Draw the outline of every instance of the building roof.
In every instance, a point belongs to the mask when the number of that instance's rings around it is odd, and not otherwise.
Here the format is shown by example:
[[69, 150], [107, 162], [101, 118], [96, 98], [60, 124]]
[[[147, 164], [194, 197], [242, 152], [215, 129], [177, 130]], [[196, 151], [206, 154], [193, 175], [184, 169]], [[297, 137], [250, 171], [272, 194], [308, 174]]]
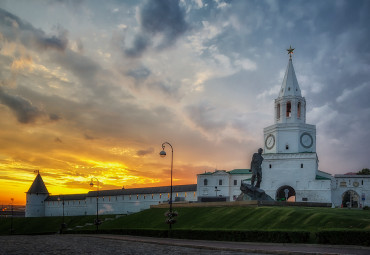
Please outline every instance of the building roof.
[[317, 174], [315, 179], [318, 180], [332, 180], [329, 178], [324, 176], [318, 175]]
[[68, 200], [84, 200], [87, 196], [87, 194], [68, 194], [64, 195], [56, 195], [48, 196], [46, 200], [44, 201], [56, 201], [61, 200], [59, 201]]
[[197, 175], [210, 175], [223, 173], [224, 174], [251, 174], [251, 170], [249, 169], [234, 169], [229, 171], [223, 170], [216, 170], [213, 172], [207, 172], [200, 174]]
[[49, 194], [49, 193], [46, 187], [40, 174], [38, 172], [38, 174], [32, 184], [30, 188], [27, 192], [27, 194]]
[[290, 96], [301, 96], [301, 92], [296, 76], [292, 62], [292, 60], [290, 57], [288, 64], [285, 74], [283, 82], [279, 93], [279, 97]]
[[334, 178], [360, 178], [364, 179], [369, 178], [370, 180], [370, 175], [353, 175], [341, 174], [338, 174], [334, 175]]
[[[104, 190], [99, 190], [99, 196], [107, 196], [128, 195], [146, 194], [161, 193], [170, 193], [170, 187], [172, 186], [163, 186], [159, 187], [137, 188], [130, 189], [126, 189]], [[172, 192], [193, 192], [197, 191], [197, 184], [191, 184], [189, 185], [179, 185], [173, 186]], [[95, 197], [97, 195], [97, 191], [92, 191], [88, 192], [87, 197], [91, 197], [91, 196]]]
[[228, 173], [233, 174], [250, 174], [253, 172], [249, 169], [233, 169], [235, 170], [228, 171]]

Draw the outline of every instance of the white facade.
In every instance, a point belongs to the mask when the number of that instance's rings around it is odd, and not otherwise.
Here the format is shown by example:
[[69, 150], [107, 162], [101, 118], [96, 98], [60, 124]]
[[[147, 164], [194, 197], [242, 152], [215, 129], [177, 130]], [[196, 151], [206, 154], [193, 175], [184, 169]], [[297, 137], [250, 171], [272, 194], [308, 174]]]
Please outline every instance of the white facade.
[[314, 125], [306, 124], [306, 102], [304, 97], [302, 97], [298, 82], [295, 73], [291, 58], [290, 57], [284, 79], [277, 99], [275, 99], [274, 120], [275, 124], [268, 127], [264, 128], [264, 160], [262, 164], [263, 176], [261, 186], [271, 198], [278, 200], [285, 200], [290, 198], [290, 201], [324, 202], [331, 203], [331, 176], [318, 170], [318, 158], [316, 152], [316, 128]]
[[[370, 206], [370, 175], [335, 175], [333, 179], [332, 186], [332, 203], [337, 207], [348, 207], [361, 208], [365, 206]], [[347, 194], [347, 198], [345, 197]]]
[[201, 174], [197, 174], [197, 191], [198, 201], [202, 202], [211, 201], [235, 201], [236, 199], [241, 193], [240, 189], [241, 181], [247, 179], [251, 177], [251, 171], [248, 169], [235, 169], [230, 171], [222, 170], [216, 170], [213, 172], [208, 172]]

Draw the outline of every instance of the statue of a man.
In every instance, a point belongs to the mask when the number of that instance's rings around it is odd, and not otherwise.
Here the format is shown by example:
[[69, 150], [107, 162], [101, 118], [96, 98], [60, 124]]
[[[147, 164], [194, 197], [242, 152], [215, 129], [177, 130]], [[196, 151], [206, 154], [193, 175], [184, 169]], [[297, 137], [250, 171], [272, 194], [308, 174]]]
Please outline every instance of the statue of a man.
[[263, 159], [263, 158], [261, 155], [264, 149], [260, 148], [258, 149], [258, 153], [254, 153], [252, 159], [251, 164], [252, 176], [251, 181], [251, 185], [254, 186], [254, 183], [257, 176], [257, 182], [255, 187], [260, 188], [260, 184], [262, 180], [262, 170], [261, 166]]

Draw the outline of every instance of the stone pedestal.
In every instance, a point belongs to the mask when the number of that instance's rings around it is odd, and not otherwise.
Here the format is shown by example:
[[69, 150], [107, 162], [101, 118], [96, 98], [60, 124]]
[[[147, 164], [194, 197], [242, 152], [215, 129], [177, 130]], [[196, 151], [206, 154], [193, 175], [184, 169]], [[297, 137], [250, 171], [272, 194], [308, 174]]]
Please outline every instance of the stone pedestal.
[[251, 185], [252, 184], [247, 184], [246, 182], [242, 181], [241, 186], [240, 188], [242, 192], [237, 199], [237, 201], [246, 201], [250, 200], [265, 201], [275, 201], [270, 196], [266, 194], [264, 190]]

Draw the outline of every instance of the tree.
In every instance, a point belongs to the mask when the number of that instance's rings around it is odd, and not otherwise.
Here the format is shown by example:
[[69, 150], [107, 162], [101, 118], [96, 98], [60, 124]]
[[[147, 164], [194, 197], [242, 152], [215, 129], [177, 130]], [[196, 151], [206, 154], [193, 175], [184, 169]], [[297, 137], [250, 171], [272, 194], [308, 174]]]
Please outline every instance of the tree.
[[370, 175], [370, 169], [366, 168], [363, 169], [356, 174], [358, 175]]

